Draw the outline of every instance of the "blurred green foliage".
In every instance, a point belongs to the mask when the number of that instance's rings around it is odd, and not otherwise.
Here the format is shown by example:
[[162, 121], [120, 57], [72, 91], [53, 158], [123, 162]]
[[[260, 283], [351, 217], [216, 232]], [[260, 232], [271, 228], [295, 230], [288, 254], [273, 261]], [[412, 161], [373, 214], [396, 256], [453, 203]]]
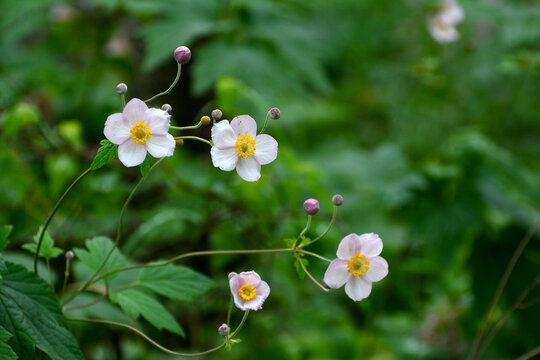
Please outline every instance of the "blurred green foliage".
[[[127, 215], [121, 251], [132, 260], [149, 261], [195, 250], [281, 247], [305, 225], [302, 203], [308, 196], [320, 199], [322, 210], [314, 219], [311, 236], [324, 230], [330, 217], [332, 193], [341, 193], [345, 199], [335, 228], [312, 250], [333, 258], [339, 240], [349, 233], [377, 232], [386, 244], [382, 254], [390, 264], [389, 277], [374, 285], [370, 298], [355, 304], [340, 289], [324, 295], [311, 281], [297, 278], [293, 257], [284, 254], [195, 258], [184, 263], [214, 279], [218, 286], [192, 303], [165, 302], [186, 333], [186, 339], [142, 325], [151, 337], [172, 348], [203, 350], [219, 344], [217, 328], [225, 319], [228, 301], [227, 272], [256, 269], [273, 289], [263, 310], [251, 315], [231, 353], [219, 352], [209, 359], [456, 359], [465, 357], [512, 253], [531, 225], [540, 219], [540, 111], [537, 103], [540, 92], [540, 3], [528, 0], [461, 0], [466, 13], [459, 42], [441, 47], [428, 36], [425, 19], [437, 1], [267, 0], [94, 0], [74, 1], [43, 0], [7, 1], [0, 5], [1, 48], [0, 67], [0, 205], [0, 224], [14, 225], [5, 259], [24, 263], [21, 245], [30, 241], [63, 190], [90, 164], [102, 139], [105, 117], [121, 110], [121, 102], [114, 90], [118, 82], [128, 83], [128, 97], [146, 98], [168, 87], [176, 71], [172, 52], [179, 44], [191, 47], [193, 60], [185, 66], [177, 89], [153, 104], [170, 103], [176, 125], [192, 125], [214, 108], [221, 108], [228, 119], [248, 112], [262, 125], [268, 108], [278, 105], [283, 115], [267, 131], [279, 141], [279, 159], [263, 168], [260, 182], [245, 183], [235, 174], [213, 169], [207, 145], [188, 142], [154, 171], [134, 199]], [[114, 236], [121, 205], [141, 174], [116, 162], [87, 176], [70, 195], [49, 229], [63, 251], [82, 246], [88, 237]], [[96, 327], [74, 323], [72, 327], [88, 359], [164, 359], [168, 357], [126, 330], [104, 326]], [[538, 305], [515, 311], [483, 355], [485, 359], [513, 359], [540, 344]], [[538, 275], [540, 248], [537, 234], [518, 262], [494, 315], [495, 322]], [[81, 312], [85, 316], [127, 321], [114, 304], [105, 302]], [[310, 270], [321, 279], [327, 265], [310, 258]], [[51, 259], [53, 270], [61, 280], [65, 259]], [[208, 126], [192, 133], [208, 138]], [[86, 276], [75, 268], [75, 281]], [[538, 288], [527, 299], [539, 298]]]

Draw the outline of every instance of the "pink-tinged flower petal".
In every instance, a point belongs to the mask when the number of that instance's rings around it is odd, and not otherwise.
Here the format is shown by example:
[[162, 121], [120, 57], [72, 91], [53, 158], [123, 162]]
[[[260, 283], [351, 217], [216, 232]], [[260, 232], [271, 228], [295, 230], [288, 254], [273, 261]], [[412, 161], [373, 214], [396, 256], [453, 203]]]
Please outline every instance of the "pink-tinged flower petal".
[[349, 279], [352, 275], [349, 273], [347, 265], [348, 265], [347, 260], [335, 259], [330, 264], [328, 268], [325, 273], [323, 280], [326, 285], [331, 288], [338, 288], [344, 285]]
[[265, 165], [270, 163], [276, 159], [278, 151], [278, 144], [276, 140], [269, 135], [263, 134], [255, 137], [256, 147], [254, 154], [255, 159], [262, 165]]
[[146, 156], [147, 151], [144, 145], [138, 144], [132, 141], [127, 141], [119, 145], [118, 149], [118, 153], [119, 159], [126, 167], [133, 167], [141, 164], [144, 160]]
[[355, 301], [359, 301], [369, 296], [372, 289], [372, 283], [366, 280], [361, 276], [352, 276], [345, 286], [345, 292], [351, 299]]
[[130, 126], [134, 126], [136, 122], [140, 121], [144, 121], [146, 117], [145, 113], [148, 108], [144, 102], [137, 98], [133, 98], [128, 102], [124, 108], [123, 112], [123, 116], [129, 121]]
[[236, 148], [219, 149], [215, 145], [211, 149], [211, 156], [214, 167], [219, 167], [221, 170], [228, 171], [235, 169], [239, 157], [236, 152]]
[[236, 170], [239, 176], [246, 181], [253, 182], [258, 180], [261, 176], [260, 172], [261, 166], [253, 157], [249, 158], [245, 158], [241, 158], [240, 157], [236, 166]]
[[231, 278], [229, 279], [230, 289], [234, 296], [235, 292], [237, 294], [242, 285], [245, 283], [243, 278], [241, 275], [237, 274]]
[[270, 288], [268, 284], [264, 281], [260, 281], [259, 287], [256, 287], [256, 296], [252, 300], [246, 301], [244, 299], [244, 308], [247, 310], [251, 310], [256, 311], [261, 309], [264, 302], [270, 293]]
[[344, 260], [348, 260], [357, 253], [361, 252], [360, 251], [360, 240], [357, 234], [352, 233], [343, 238], [338, 247], [337, 254], [337, 258]]
[[[266, 282], [262, 281], [259, 275], [254, 270], [233, 275], [229, 280], [231, 292], [232, 293], [235, 305], [240, 309], [244, 311], [249, 310], [257, 310], [261, 309], [263, 304], [270, 292], [270, 288]], [[255, 287], [256, 293], [255, 297], [250, 300], [243, 299], [239, 294], [239, 290], [245, 283]]]
[[376, 256], [376, 257], [368, 259], [370, 262], [368, 271], [363, 275], [365, 279], [371, 282], [376, 282], [382, 280], [388, 273], [388, 264], [386, 260], [380, 256]]
[[145, 144], [146, 148], [151, 155], [156, 158], [161, 158], [165, 157], [172, 156], [174, 152], [176, 144], [174, 139], [171, 134], [167, 133], [166, 135], [156, 135], [152, 134]]
[[250, 284], [256, 288], [258, 287], [261, 281], [261, 279], [259, 275], [254, 271], [250, 271], [246, 272], [242, 272], [239, 274], [243, 279], [244, 283]]
[[256, 137], [257, 125], [254, 119], [247, 115], [242, 115], [234, 118], [231, 122], [231, 126], [237, 136], [244, 134], [254, 137]]
[[382, 241], [377, 234], [373, 233], [366, 233], [359, 236], [360, 246], [360, 254], [364, 255], [368, 258], [378, 256], [381, 252], [383, 248], [383, 244]]
[[215, 146], [221, 149], [231, 148], [235, 146], [237, 138], [237, 136], [228, 121], [229, 120], [223, 120], [212, 126], [211, 132], [211, 136]]
[[170, 127], [170, 119], [171, 115], [166, 111], [154, 108], [151, 108], [145, 111], [146, 118], [146, 122], [150, 127], [152, 135], [163, 135], [167, 134]]
[[104, 133], [106, 138], [113, 143], [118, 145], [123, 143], [131, 137], [129, 122], [125, 119], [121, 113], [116, 113], [109, 116], [106, 121], [105, 126]]

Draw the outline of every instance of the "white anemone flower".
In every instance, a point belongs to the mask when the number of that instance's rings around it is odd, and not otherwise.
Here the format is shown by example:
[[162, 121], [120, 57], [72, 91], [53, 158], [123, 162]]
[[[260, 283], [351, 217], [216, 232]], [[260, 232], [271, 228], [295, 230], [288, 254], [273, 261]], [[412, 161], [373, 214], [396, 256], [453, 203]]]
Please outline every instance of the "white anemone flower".
[[244, 311], [251, 310], [261, 310], [264, 302], [270, 293], [270, 286], [264, 281], [260, 277], [255, 271], [249, 271], [247, 272], [241, 272], [240, 274], [232, 273], [229, 276], [230, 289], [233, 296], [235, 305], [240, 309]]
[[369, 296], [372, 289], [372, 283], [382, 280], [388, 273], [388, 263], [380, 256], [383, 246], [382, 241], [377, 234], [371, 233], [360, 235], [350, 234], [343, 238], [339, 245], [337, 252], [337, 258], [331, 262], [324, 276], [323, 282], [330, 288], [339, 288], [344, 285], [346, 294], [354, 301], [359, 301]]
[[107, 139], [113, 143], [118, 145], [118, 152], [119, 160], [127, 167], [131, 167], [139, 165], [144, 161], [148, 151], [154, 158], [161, 158], [173, 155], [175, 147], [175, 141], [172, 135], [168, 133], [170, 125], [170, 115], [165, 111], [154, 108], [148, 108], [144, 102], [136, 98], [132, 98], [124, 108], [123, 112], [110, 115], [107, 119], [105, 126], [104, 133]]
[[240, 177], [245, 180], [252, 182], [257, 181], [260, 177], [261, 165], [265, 165], [270, 163], [276, 159], [278, 150], [278, 143], [274, 138], [266, 134], [256, 135], [257, 126], [255, 120], [247, 115], [242, 115], [234, 118], [229, 124], [229, 120], [223, 120], [217, 123], [212, 127], [211, 134], [214, 145], [211, 149], [211, 154], [213, 165], [225, 171], [230, 171], [235, 169]]
[[454, 26], [462, 22], [465, 18], [465, 13], [463, 9], [456, 0], [444, 0], [440, 8], [437, 13], [440, 21], [446, 25], [450, 26]]
[[463, 9], [456, 0], [443, 0], [442, 4], [438, 10], [432, 15], [428, 17], [427, 22], [428, 29], [434, 40], [442, 44], [450, 43], [459, 40], [459, 33], [455, 28], [456, 25], [463, 21], [465, 17], [465, 13]]

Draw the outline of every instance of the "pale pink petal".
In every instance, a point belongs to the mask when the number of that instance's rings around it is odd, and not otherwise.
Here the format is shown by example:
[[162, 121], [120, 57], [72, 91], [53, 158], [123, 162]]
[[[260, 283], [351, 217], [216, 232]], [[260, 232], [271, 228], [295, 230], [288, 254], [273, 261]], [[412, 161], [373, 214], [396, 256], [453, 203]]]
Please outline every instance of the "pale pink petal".
[[237, 155], [236, 148], [219, 149], [215, 145], [211, 149], [211, 156], [214, 167], [219, 167], [221, 170], [228, 171], [235, 169], [238, 161], [239, 156]]
[[270, 288], [268, 284], [264, 281], [260, 281], [259, 285], [256, 289], [256, 295], [253, 299], [246, 301], [244, 299], [244, 307], [248, 310], [252, 310], [256, 311], [261, 309], [264, 302], [270, 293]]
[[250, 309], [246, 307], [246, 301], [239, 295], [238, 291], [232, 293], [235, 305], [241, 310], [245, 311]]
[[223, 120], [212, 126], [211, 132], [211, 136], [215, 146], [221, 149], [230, 148], [235, 146], [237, 138], [237, 136], [227, 120]]
[[383, 244], [382, 241], [377, 234], [373, 233], [366, 233], [359, 236], [360, 246], [360, 254], [364, 255], [368, 258], [378, 256], [381, 252], [383, 248]]
[[253, 182], [258, 180], [261, 176], [260, 172], [261, 166], [253, 157], [247, 158], [240, 157], [236, 166], [236, 170], [239, 176], [246, 181]]
[[146, 124], [150, 126], [150, 129], [153, 135], [166, 135], [170, 127], [170, 119], [171, 115], [166, 111], [154, 108], [151, 108], [145, 111], [146, 119]]
[[[234, 275], [229, 280], [231, 292], [233, 296], [234, 302], [237, 307], [242, 310], [258, 310], [262, 308], [262, 305], [270, 292], [270, 288], [266, 282], [262, 281], [257, 273], [253, 271], [249, 271]], [[256, 291], [256, 296], [250, 300], [243, 299], [239, 294], [239, 290], [244, 284], [248, 284], [254, 286]]]
[[123, 143], [119, 145], [118, 149], [118, 153], [119, 159], [126, 167], [131, 167], [139, 165], [143, 162], [146, 156], [147, 151], [144, 145], [138, 144], [130, 140]]
[[113, 143], [118, 145], [122, 143], [131, 138], [130, 127], [128, 122], [121, 113], [116, 113], [109, 116], [106, 121], [105, 126], [104, 133], [106, 138]]
[[256, 288], [256, 296], [258, 297], [262, 297], [263, 300], [267, 298], [269, 296], [270, 292], [270, 288], [268, 284], [264, 281], [260, 280], [260, 281], [257, 287]]
[[365, 279], [371, 282], [376, 282], [382, 280], [388, 273], [388, 264], [386, 260], [379, 256], [368, 259], [370, 262], [368, 271], [363, 275]]
[[123, 112], [123, 116], [129, 121], [130, 126], [134, 126], [136, 122], [140, 121], [144, 121], [146, 117], [145, 113], [148, 108], [144, 102], [137, 98], [133, 98], [128, 102], [124, 108]]
[[351, 299], [355, 301], [359, 301], [369, 296], [372, 289], [372, 283], [366, 280], [360, 276], [352, 276], [345, 286], [345, 292]]
[[270, 163], [276, 159], [278, 150], [278, 144], [276, 140], [272, 137], [266, 134], [262, 134], [255, 137], [256, 147], [254, 154], [255, 159], [262, 165], [265, 165]]
[[324, 276], [323, 281], [328, 287], [333, 288], [338, 288], [344, 285], [349, 279], [352, 275], [349, 273], [347, 265], [348, 265], [347, 260], [335, 259], [330, 264], [326, 271]]
[[360, 240], [357, 234], [352, 233], [343, 238], [338, 247], [337, 254], [337, 258], [344, 260], [348, 260], [356, 254], [360, 252]]
[[243, 278], [244, 283], [249, 284], [255, 287], [256, 288], [258, 287], [261, 281], [261, 279], [259, 275], [254, 271], [249, 271], [247, 272], [242, 272], [238, 275]]
[[257, 125], [254, 119], [247, 115], [242, 115], [234, 118], [231, 122], [231, 126], [237, 136], [244, 134], [254, 137], [256, 137]]
[[234, 293], [238, 293], [239, 290], [244, 283], [245, 283], [243, 277], [237, 274], [237, 275], [234, 276], [229, 280], [231, 292], [234, 294]]
[[145, 144], [146, 148], [151, 155], [156, 158], [161, 158], [165, 157], [172, 156], [174, 152], [176, 144], [174, 139], [171, 134], [167, 133], [166, 135], [156, 135], [152, 134]]

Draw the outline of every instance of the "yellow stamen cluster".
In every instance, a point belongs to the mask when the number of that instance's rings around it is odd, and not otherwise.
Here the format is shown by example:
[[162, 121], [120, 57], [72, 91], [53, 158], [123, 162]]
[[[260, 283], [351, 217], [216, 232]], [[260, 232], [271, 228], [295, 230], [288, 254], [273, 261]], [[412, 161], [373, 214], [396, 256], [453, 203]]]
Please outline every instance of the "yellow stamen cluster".
[[237, 154], [242, 157], [246, 158], [250, 158], [253, 155], [256, 148], [256, 144], [254, 138], [249, 135], [245, 135], [245, 134], [238, 137], [235, 145]]
[[133, 141], [138, 144], [145, 144], [152, 134], [150, 127], [150, 126], [146, 125], [143, 121], [138, 121], [131, 129], [130, 131], [132, 135], [132, 141]]
[[245, 283], [239, 290], [238, 292], [240, 296], [241, 297], [245, 300], [249, 300], [253, 299], [256, 295], [256, 291], [255, 287], [249, 284]]
[[355, 255], [348, 260], [348, 271], [354, 276], [359, 276], [363, 275], [368, 271], [370, 262], [368, 261], [364, 255], [359, 255], [361, 254], [357, 253]]

